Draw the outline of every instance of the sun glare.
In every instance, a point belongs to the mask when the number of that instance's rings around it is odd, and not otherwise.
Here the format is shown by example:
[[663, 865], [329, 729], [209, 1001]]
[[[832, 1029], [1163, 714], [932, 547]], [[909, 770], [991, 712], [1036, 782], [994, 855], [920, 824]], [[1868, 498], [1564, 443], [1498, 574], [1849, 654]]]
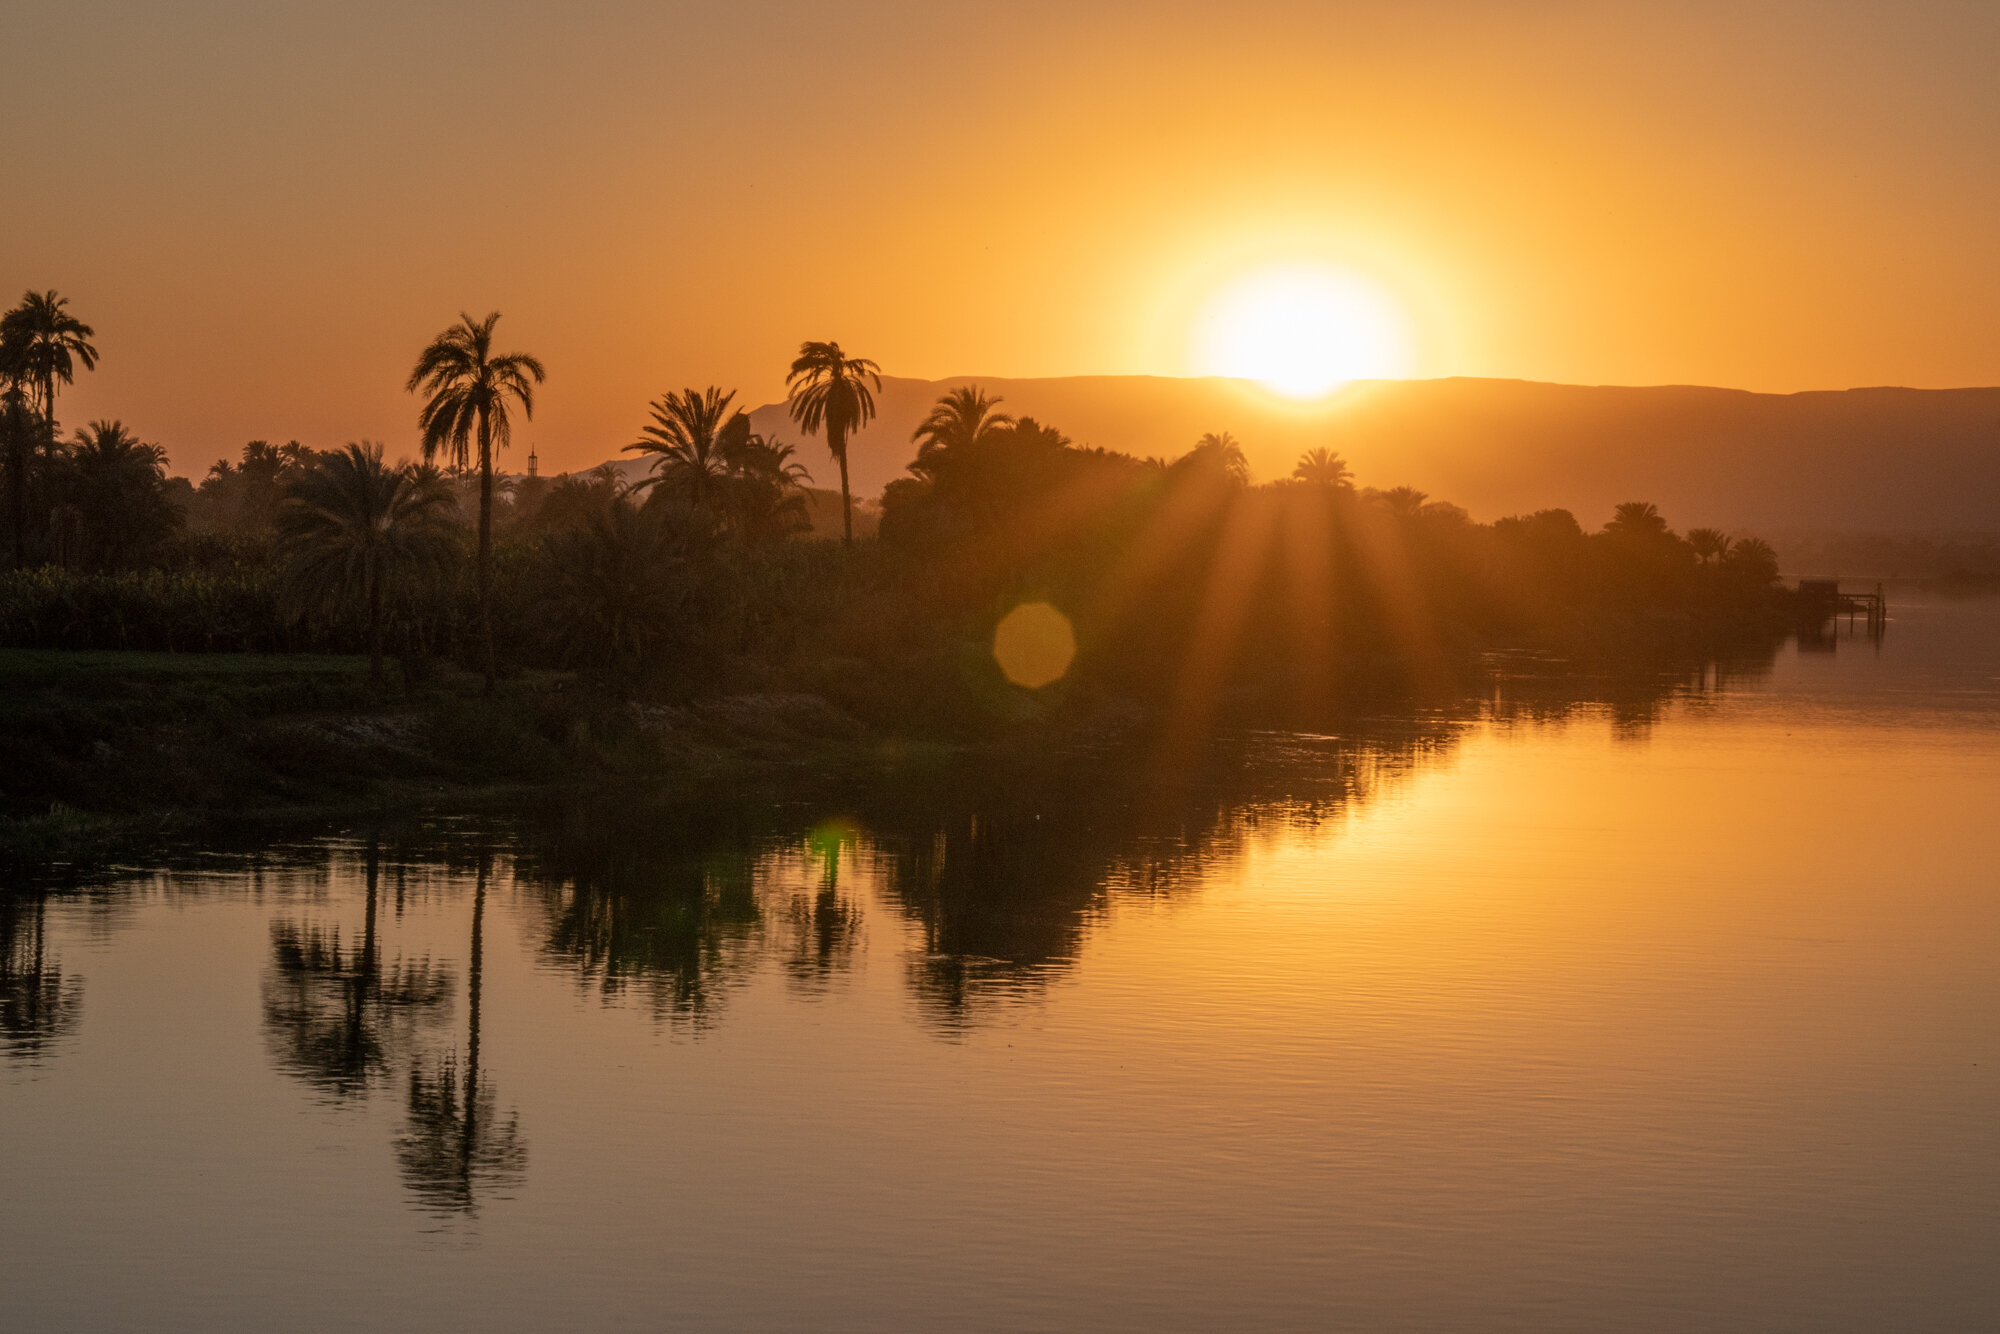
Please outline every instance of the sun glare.
[[1385, 292], [1357, 276], [1329, 268], [1299, 265], [1260, 270], [1225, 287], [1209, 304], [1196, 329], [1195, 363], [1203, 373], [1257, 380], [1282, 395], [1299, 399], [1319, 398], [1351, 380], [1394, 377], [1407, 372], [1409, 335], [1403, 313]]

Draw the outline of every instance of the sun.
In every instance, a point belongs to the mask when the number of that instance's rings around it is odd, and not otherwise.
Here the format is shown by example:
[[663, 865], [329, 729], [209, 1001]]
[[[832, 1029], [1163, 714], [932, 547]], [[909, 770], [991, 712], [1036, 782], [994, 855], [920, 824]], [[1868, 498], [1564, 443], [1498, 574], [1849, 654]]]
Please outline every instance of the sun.
[[1388, 294], [1359, 276], [1333, 268], [1297, 263], [1260, 269], [1225, 285], [1209, 303], [1195, 329], [1194, 360], [1201, 373], [1251, 379], [1293, 399], [1316, 399], [1354, 379], [1394, 378], [1408, 372], [1410, 334], [1402, 311]]

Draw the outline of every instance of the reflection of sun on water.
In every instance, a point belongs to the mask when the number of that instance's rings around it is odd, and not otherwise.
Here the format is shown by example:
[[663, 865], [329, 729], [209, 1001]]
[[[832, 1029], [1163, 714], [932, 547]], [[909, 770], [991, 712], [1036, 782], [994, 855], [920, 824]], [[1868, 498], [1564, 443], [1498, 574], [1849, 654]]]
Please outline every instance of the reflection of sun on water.
[[1262, 269], [1229, 285], [1208, 305], [1195, 330], [1195, 362], [1203, 373], [1257, 380], [1287, 397], [1315, 399], [1354, 379], [1395, 377], [1408, 372], [1410, 339], [1405, 316], [1386, 293], [1360, 277], [1334, 269], [1304, 264]]

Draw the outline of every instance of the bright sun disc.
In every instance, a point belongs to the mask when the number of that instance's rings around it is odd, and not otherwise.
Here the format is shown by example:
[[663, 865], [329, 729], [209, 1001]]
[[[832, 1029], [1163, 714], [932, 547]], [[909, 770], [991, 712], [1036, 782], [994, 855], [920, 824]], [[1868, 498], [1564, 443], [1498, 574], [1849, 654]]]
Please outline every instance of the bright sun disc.
[[1352, 379], [1392, 378], [1406, 372], [1408, 335], [1402, 313], [1385, 293], [1355, 276], [1317, 267], [1296, 266], [1261, 270], [1225, 288], [1206, 310], [1196, 333], [1196, 361], [1203, 373], [1256, 380], [1280, 393], [1299, 399], [1318, 398]]

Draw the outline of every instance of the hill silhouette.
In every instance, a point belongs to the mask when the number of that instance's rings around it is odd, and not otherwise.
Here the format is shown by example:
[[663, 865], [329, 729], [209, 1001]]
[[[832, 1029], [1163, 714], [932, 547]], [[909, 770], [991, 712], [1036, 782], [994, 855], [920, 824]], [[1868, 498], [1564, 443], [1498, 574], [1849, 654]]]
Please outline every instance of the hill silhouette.
[[[1592, 526], [1624, 500], [1652, 499], [1678, 524], [1781, 531], [1923, 532], [2000, 530], [2000, 388], [1937, 390], [1872, 388], [1779, 395], [1697, 386], [1599, 387], [1470, 378], [1356, 383], [1320, 405], [1293, 405], [1248, 382], [1216, 378], [1090, 376], [1032, 379], [973, 377], [927, 380], [884, 377], [877, 419], [849, 442], [856, 496], [876, 496], [914, 457], [909, 434], [941, 393], [972, 383], [1002, 397], [1004, 410], [1057, 426], [1078, 443], [1144, 455], [1178, 456], [1204, 432], [1227, 430], [1241, 440], [1258, 479], [1284, 475], [1302, 450], [1323, 444], [1346, 455], [1362, 485], [1416, 487], [1468, 507], [1481, 519], [1553, 507], [1567, 507]], [[779, 402], [752, 412], [757, 429], [794, 442], [820, 482], [833, 474], [820, 441], [803, 439]]]

